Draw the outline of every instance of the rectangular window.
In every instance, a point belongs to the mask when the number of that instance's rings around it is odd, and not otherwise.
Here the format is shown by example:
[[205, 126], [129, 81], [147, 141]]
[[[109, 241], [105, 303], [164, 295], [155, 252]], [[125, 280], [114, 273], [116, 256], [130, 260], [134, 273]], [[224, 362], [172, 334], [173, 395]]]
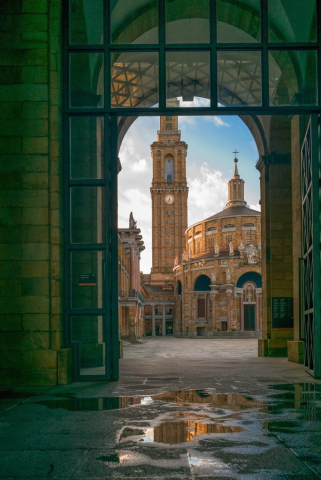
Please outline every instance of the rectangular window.
[[269, 24], [269, 42], [274, 42], [278, 43], [287, 42], [315, 42], [317, 37], [316, 6], [316, 0], [292, 1], [294, 0], [268, 0]]
[[115, 44], [154, 44], [158, 43], [158, 5], [156, 0], [111, 0], [110, 4], [111, 32], [111, 42]]
[[209, 43], [210, 39], [209, 5], [209, 0], [188, 0], [180, 1], [166, 0], [166, 42], [170, 44], [177, 43], [181, 44], [184, 43]]
[[72, 187], [70, 196], [71, 208], [71, 229], [70, 233], [71, 237], [71, 243], [94, 244], [99, 243], [103, 243], [105, 239], [104, 224], [105, 207], [104, 188], [102, 187], [85, 187]]
[[217, 67], [217, 78], [218, 100], [219, 104], [226, 106], [260, 106], [262, 103], [262, 81], [261, 58], [261, 52], [257, 51], [219, 51], [217, 55], [218, 60]]
[[71, 53], [69, 58], [70, 62], [70, 107], [83, 107], [100, 108], [104, 106], [104, 69], [103, 54], [91, 52], [89, 53]]
[[269, 87], [270, 105], [279, 106], [284, 106], [293, 104], [306, 105], [316, 105], [318, 100], [317, 95], [317, 55], [315, 50], [308, 51], [298, 50], [277, 50], [273, 51], [269, 50]]
[[210, 53], [201, 51], [187, 52], [179, 52], [168, 52], [166, 56], [166, 85], [168, 103], [170, 104], [173, 98], [180, 98], [180, 107], [206, 107], [210, 106]]
[[159, 89], [158, 82], [158, 53], [154, 52], [120, 52], [111, 55], [111, 107], [149, 107], [158, 106]]
[[103, 0], [74, 0], [69, 2], [69, 27], [70, 35], [69, 37], [71, 45], [97, 45], [103, 43]]
[[81, 117], [71, 117], [70, 122], [70, 179], [100, 179], [104, 178], [104, 147], [103, 143], [104, 133], [104, 121], [103, 117], [90, 117], [85, 116]]
[[261, 19], [260, 0], [251, 0], [251, 2], [242, 2], [239, 0], [217, 0], [217, 41], [220, 43], [258, 43], [261, 39]]
[[104, 252], [100, 251], [79, 251], [71, 253], [71, 308], [92, 309], [103, 308], [104, 259]]
[[205, 298], [199, 298], [197, 303], [198, 307], [198, 318], [205, 318], [206, 314], [206, 302]]
[[92, 369], [95, 368], [97, 375], [105, 375], [105, 343], [103, 342], [104, 334], [103, 330], [104, 326], [104, 317], [95, 315], [73, 315], [71, 318], [71, 342], [77, 342], [79, 350], [80, 370], [80, 375], [89, 375], [92, 373]]

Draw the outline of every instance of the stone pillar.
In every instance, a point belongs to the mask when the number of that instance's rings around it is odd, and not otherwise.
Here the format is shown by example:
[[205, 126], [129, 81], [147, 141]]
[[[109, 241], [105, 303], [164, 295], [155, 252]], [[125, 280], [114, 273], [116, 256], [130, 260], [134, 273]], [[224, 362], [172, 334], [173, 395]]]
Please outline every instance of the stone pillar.
[[135, 274], [135, 255], [134, 246], [132, 243], [130, 246], [130, 289], [136, 289]]
[[218, 292], [217, 290], [214, 290], [214, 285], [211, 285], [211, 289], [212, 289], [211, 293], [212, 307], [212, 331], [216, 331], [216, 313], [215, 298]]
[[162, 335], [165, 336], [166, 336], [166, 315], [165, 308], [166, 308], [163, 304], [162, 311]]
[[240, 330], [243, 331], [244, 331], [244, 301], [243, 292], [240, 297]]
[[226, 291], [227, 297], [227, 330], [231, 330], [231, 300], [232, 290], [228, 288]]
[[153, 304], [152, 309], [152, 336], [155, 337], [156, 335], [156, 329], [155, 312], [155, 307]]
[[256, 296], [255, 314], [255, 330], [259, 330], [259, 320], [260, 322], [259, 315], [260, 315], [259, 310], [259, 298], [260, 297]]

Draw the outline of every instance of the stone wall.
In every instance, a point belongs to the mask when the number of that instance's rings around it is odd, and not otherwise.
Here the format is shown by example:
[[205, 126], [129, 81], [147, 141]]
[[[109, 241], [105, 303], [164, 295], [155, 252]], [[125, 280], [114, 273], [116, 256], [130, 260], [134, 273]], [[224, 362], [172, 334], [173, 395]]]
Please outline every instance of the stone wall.
[[3, 0], [0, 5], [0, 32], [2, 51], [0, 62], [0, 109], [1, 113], [0, 162], [1, 184], [0, 198], [1, 214], [0, 245], [0, 308], [1, 312], [0, 333], [0, 343], [1, 383], [46, 384], [66, 383], [70, 381], [72, 372], [71, 351], [64, 349], [63, 297], [63, 252], [62, 248], [63, 228], [62, 182], [61, 133], [61, 6], [59, 0], [23, 0], [19, 2]]

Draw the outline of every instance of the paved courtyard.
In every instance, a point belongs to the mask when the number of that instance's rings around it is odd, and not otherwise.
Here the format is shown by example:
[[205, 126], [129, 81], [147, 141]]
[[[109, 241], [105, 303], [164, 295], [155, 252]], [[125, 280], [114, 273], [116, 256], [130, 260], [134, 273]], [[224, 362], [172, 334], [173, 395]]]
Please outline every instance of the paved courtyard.
[[146, 480], [215, 480], [247, 479], [252, 480], [313, 480], [321, 478], [321, 381], [315, 380], [305, 372], [303, 366], [289, 363], [283, 358], [257, 358], [257, 340], [192, 339], [160, 337], [125, 344], [124, 357], [120, 362], [121, 378], [117, 383], [79, 383], [51, 388], [33, 388], [2, 392], [0, 425], [1, 439], [0, 478], [87, 480], [117, 479]]

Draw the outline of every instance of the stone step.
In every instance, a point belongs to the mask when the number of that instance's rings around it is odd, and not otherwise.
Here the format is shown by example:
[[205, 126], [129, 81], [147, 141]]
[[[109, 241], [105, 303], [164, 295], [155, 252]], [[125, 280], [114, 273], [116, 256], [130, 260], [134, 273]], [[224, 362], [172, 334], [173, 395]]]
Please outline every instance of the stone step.
[[262, 332], [260, 331], [215, 331], [217, 332], [212, 332], [212, 333], [211, 337], [218, 338], [247, 338], [262, 338]]

